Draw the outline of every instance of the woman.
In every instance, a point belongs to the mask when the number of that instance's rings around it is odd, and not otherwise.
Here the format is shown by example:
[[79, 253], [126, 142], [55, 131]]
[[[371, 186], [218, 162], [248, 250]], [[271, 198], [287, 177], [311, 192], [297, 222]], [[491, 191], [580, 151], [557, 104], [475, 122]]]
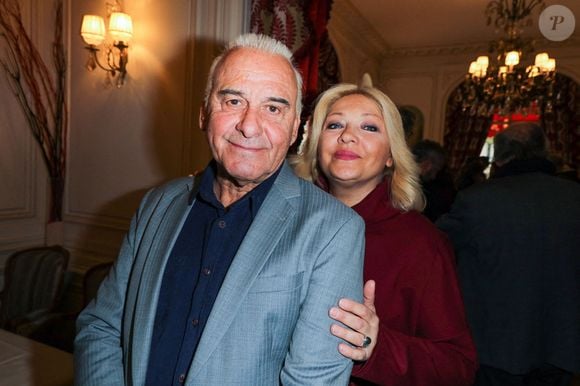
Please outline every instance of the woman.
[[[476, 368], [476, 354], [466, 319], [455, 272], [452, 250], [446, 238], [419, 212], [424, 206], [416, 165], [405, 141], [400, 115], [392, 101], [377, 88], [342, 84], [334, 87], [322, 94], [314, 111], [308, 135], [300, 155], [293, 161], [297, 174], [316, 183], [361, 215], [366, 224], [365, 280], [370, 280], [365, 287], [365, 304], [343, 299], [337, 308], [331, 309], [330, 316], [352, 328], [346, 329], [338, 325], [332, 325], [332, 333], [356, 347], [343, 344], [338, 349], [345, 355], [356, 360], [367, 359], [355, 364], [351, 380], [353, 385], [414, 385], [435, 386], [470, 385]], [[365, 337], [370, 337], [371, 343], [367, 348], [363, 343]]]

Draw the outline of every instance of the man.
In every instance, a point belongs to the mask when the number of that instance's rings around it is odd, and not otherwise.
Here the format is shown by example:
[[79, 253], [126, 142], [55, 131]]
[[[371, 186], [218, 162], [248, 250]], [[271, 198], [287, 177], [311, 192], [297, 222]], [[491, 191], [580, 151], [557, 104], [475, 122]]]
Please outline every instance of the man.
[[580, 371], [580, 185], [555, 176], [553, 166], [546, 158], [546, 140], [541, 127], [532, 123], [514, 123], [494, 138], [495, 172], [492, 179], [461, 191], [449, 214], [438, 220], [438, 226], [448, 233], [456, 249], [459, 273], [467, 312], [481, 365], [477, 377], [476, 385], [569, 385], [572, 373]]
[[310, 183], [297, 179], [284, 161], [287, 151], [297, 134], [301, 104], [301, 78], [291, 61], [291, 53], [284, 45], [268, 37], [249, 34], [235, 39], [212, 65], [200, 122], [205, 131], [214, 159], [199, 178], [173, 181], [147, 194], [134, 218], [111, 274], [105, 279], [94, 301], [78, 317], [75, 347], [76, 384], [81, 385], [268, 385], [347, 384], [353, 363], [338, 353], [339, 340], [331, 335], [328, 311], [341, 297], [362, 300], [363, 223], [353, 212]]
[[434, 222], [442, 215], [448, 212], [455, 197], [455, 190], [453, 184], [452, 179], [446, 170], [446, 156], [444, 148], [438, 143], [434, 141], [425, 139], [418, 142], [413, 146], [412, 150], [416, 161], [420, 169], [420, 175], [423, 192], [426, 200], [426, 206], [422, 213], [433, 222]]

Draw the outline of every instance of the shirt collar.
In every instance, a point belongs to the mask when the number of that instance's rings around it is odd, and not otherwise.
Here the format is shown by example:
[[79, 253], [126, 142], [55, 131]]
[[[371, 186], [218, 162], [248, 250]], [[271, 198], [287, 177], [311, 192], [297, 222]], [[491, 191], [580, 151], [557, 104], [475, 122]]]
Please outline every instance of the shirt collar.
[[[217, 173], [217, 164], [215, 160], [212, 160], [205, 169], [201, 178], [199, 189], [197, 194], [197, 198], [218, 209], [226, 210], [216, 196], [213, 189], [214, 183]], [[246, 201], [249, 205], [253, 216], [255, 216], [261, 205], [265, 199], [280, 171], [283, 165], [281, 165], [272, 175], [258, 185], [252, 190], [244, 195], [241, 199], [232, 204], [230, 207], [236, 206]]]

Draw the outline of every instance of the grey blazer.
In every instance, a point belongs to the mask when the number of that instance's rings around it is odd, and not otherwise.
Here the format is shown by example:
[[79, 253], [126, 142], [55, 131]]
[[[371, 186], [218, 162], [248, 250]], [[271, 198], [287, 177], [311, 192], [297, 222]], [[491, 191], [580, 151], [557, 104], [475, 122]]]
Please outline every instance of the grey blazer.
[[[231, 265], [212, 310], [185, 381], [185, 385], [347, 385], [353, 363], [337, 352], [339, 340], [331, 335], [328, 311], [342, 297], [362, 300], [362, 271], [364, 248], [364, 223], [354, 212], [308, 182], [297, 178], [285, 163], [262, 205]], [[158, 297], [166, 262], [185, 219], [192, 207], [190, 198], [195, 187], [192, 178], [182, 178], [150, 191], [145, 197], [133, 219], [114, 267], [99, 289], [96, 299], [82, 312], [77, 321], [77, 336], [75, 342], [75, 381], [77, 385], [144, 385]]]

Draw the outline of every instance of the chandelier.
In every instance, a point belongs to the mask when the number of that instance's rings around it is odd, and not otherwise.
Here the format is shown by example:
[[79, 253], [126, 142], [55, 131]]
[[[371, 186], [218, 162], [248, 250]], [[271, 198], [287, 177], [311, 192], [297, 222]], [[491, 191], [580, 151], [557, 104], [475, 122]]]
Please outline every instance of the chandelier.
[[[555, 77], [556, 61], [545, 52], [534, 54], [533, 40], [522, 37], [523, 29], [532, 24], [531, 14], [535, 7], [544, 7], [543, 0], [493, 0], [487, 6], [485, 12], [488, 25], [492, 24], [504, 32], [504, 37], [489, 44], [489, 56], [480, 56], [470, 64], [466, 80], [460, 88], [457, 97], [463, 109], [473, 116], [491, 116], [496, 113], [505, 116], [515, 113], [525, 114], [542, 112], [547, 113], [553, 110], [552, 99]], [[533, 63], [530, 59], [534, 56]]]

